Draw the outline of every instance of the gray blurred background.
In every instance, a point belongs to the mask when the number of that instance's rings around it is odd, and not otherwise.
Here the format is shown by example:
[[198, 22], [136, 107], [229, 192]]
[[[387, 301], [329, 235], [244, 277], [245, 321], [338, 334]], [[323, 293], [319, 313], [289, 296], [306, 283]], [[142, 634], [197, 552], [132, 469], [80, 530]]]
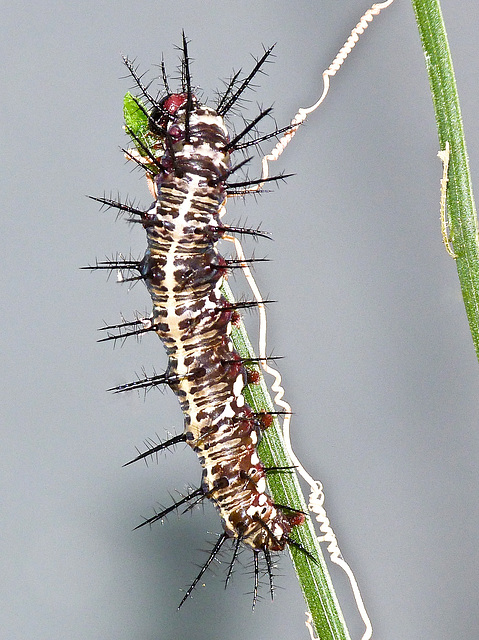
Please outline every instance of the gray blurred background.
[[[164, 369], [165, 355], [155, 336], [117, 348], [96, 343], [96, 327], [150, 308], [143, 285], [131, 289], [77, 268], [118, 251], [142, 255], [145, 235], [84, 197], [113, 192], [151, 202], [143, 178], [122, 159], [122, 96], [131, 86], [119, 55], [126, 52], [154, 75], [162, 55], [174, 76], [182, 27], [191, 41], [193, 79], [208, 100], [234, 68], [249, 69], [262, 47], [277, 42], [275, 59], [250, 96], [251, 114], [273, 102], [278, 126], [286, 125], [299, 107], [314, 103], [321, 90], [321, 75], [369, 4], [363, 0], [307, 2], [131, 2], [11, 2], [2, 6], [0, 46], [5, 77], [2, 93], [3, 199], [2, 232], [2, 496], [1, 637], [10, 640], [132, 640], [308, 637], [303, 624], [305, 606], [287, 556], [280, 558], [275, 603], [265, 597], [251, 613], [251, 561], [246, 553], [229, 589], [224, 591], [225, 565], [218, 565], [179, 614], [175, 608], [221, 526], [211, 506], [149, 529], [131, 530], [160, 503], [169, 504], [169, 493], [198, 482], [201, 471], [193, 453], [181, 447], [155, 464], [122, 467], [146, 438], [181, 429], [181, 414], [171, 392], [110, 396], [104, 389], [134, 378], [136, 372]], [[477, 633], [478, 366], [469, 333], [454, 264], [442, 245], [439, 223], [439, 179], [438, 143], [423, 56], [410, 2], [398, 0], [369, 29], [333, 83], [326, 103], [308, 121], [273, 170], [297, 174], [271, 193], [229, 206], [228, 221], [263, 226], [275, 239], [248, 244], [249, 249], [274, 261], [255, 270], [264, 295], [278, 301], [269, 313], [269, 349], [287, 358], [280, 363], [289, 399], [295, 412], [293, 438], [296, 451], [312, 474], [324, 481], [328, 511], [344, 554], [355, 571], [379, 640], [469, 638]], [[478, 13], [475, 1], [443, 2], [461, 99], [473, 180], [478, 185]], [[342, 573], [331, 570], [354, 639], [363, 633]], [[246, 289], [239, 275], [230, 282], [239, 295]], [[260, 175], [258, 157], [248, 170], [252, 178]]]

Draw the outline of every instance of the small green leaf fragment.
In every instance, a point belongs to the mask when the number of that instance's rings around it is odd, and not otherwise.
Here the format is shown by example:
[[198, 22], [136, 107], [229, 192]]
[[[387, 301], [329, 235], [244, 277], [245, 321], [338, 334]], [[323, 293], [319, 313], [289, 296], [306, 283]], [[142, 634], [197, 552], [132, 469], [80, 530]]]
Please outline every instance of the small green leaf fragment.
[[148, 118], [146, 110], [142, 103], [138, 98], [134, 97], [131, 93], [127, 92], [124, 98], [123, 105], [124, 120], [127, 131], [129, 131], [136, 137], [140, 139], [144, 138], [148, 131]]

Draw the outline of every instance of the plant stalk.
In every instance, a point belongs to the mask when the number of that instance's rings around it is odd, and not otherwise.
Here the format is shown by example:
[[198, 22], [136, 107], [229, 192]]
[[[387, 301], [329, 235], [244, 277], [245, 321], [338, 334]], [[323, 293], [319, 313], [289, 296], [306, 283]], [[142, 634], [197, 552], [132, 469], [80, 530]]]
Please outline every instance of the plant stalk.
[[439, 0], [412, 0], [425, 57], [437, 123], [440, 149], [443, 150], [449, 141], [450, 151], [449, 178], [447, 192], [447, 207], [450, 230], [450, 238], [456, 257], [457, 270], [472, 337], [477, 356], [479, 359], [479, 252], [478, 227], [459, 101], [455, 79], [453, 66]]

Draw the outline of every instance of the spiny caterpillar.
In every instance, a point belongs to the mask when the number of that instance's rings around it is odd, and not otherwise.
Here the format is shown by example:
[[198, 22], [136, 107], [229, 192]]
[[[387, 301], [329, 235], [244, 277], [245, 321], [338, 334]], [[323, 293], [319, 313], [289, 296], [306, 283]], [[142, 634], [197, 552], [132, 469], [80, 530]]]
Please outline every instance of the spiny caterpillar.
[[[117, 392], [168, 385], [178, 397], [184, 416], [184, 432], [160, 444], [155, 443], [131, 462], [150, 456], [177, 443], [186, 442], [197, 454], [203, 470], [201, 485], [174, 504], [146, 520], [140, 526], [159, 520], [182, 505], [192, 506], [208, 497], [218, 509], [224, 529], [205, 564], [183, 597], [181, 607], [227, 540], [233, 540], [233, 553], [226, 579], [228, 584], [241, 545], [252, 549], [254, 561], [254, 584], [253, 607], [257, 600], [260, 553], [264, 556], [273, 597], [273, 562], [271, 553], [284, 550], [287, 545], [296, 547], [314, 560], [313, 556], [290, 535], [294, 527], [305, 522], [304, 512], [292, 507], [275, 503], [268, 491], [266, 476], [269, 471], [282, 472], [280, 468], [267, 469], [258, 456], [258, 443], [271, 418], [268, 412], [255, 412], [246, 402], [242, 389], [259, 375], [254, 370], [248, 380], [248, 366], [253, 362], [240, 356], [231, 339], [231, 328], [238, 319], [238, 310], [256, 305], [257, 301], [233, 303], [223, 295], [222, 286], [230, 269], [240, 266], [243, 261], [223, 259], [217, 248], [218, 241], [232, 233], [262, 235], [258, 230], [226, 226], [222, 221], [227, 196], [245, 194], [262, 180], [231, 181], [231, 177], [251, 158], [233, 164], [232, 156], [288, 129], [255, 138], [249, 136], [272, 109], [263, 110], [237, 135], [229, 136], [224, 119], [240, 99], [271, 54], [267, 49], [246, 78], [234, 75], [214, 109], [199, 102], [192, 90], [187, 42], [183, 35], [180, 92], [171, 93], [163, 64], [162, 73], [166, 96], [153, 97], [130, 61], [124, 60], [141, 93], [141, 98], [126, 95], [137, 123], [127, 120], [127, 131], [137, 148], [126, 155], [146, 171], [150, 190], [156, 200], [147, 211], [107, 198], [93, 198], [103, 204], [127, 213], [144, 227], [147, 237], [147, 250], [142, 261], [120, 259], [97, 263], [93, 268], [126, 270], [138, 274], [129, 279], [143, 279], [151, 296], [153, 307], [151, 317], [108, 327], [119, 331], [105, 339], [120, 339], [153, 331], [160, 337], [169, 358], [166, 373], [145, 378], [111, 389]], [[267, 178], [273, 182], [287, 176], [282, 175]]]

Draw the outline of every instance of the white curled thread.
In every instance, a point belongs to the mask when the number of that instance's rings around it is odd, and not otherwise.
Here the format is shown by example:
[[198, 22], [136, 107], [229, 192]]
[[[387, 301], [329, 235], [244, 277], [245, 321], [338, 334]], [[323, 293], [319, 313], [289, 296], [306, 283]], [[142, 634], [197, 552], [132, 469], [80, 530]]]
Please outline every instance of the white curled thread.
[[442, 238], [447, 252], [452, 258], [457, 259], [457, 256], [452, 248], [449, 233], [450, 226], [449, 219], [446, 208], [446, 202], [449, 164], [450, 156], [450, 146], [448, 141], [445, 141], [445, 150], [440, 150], [437, 154], [443, 164], [443, 174], [440, 182], [441, 186], [440, 201], [440, 217]]
[[[243, 262], [242, 270], [258, 305], [259, 317], [259, 356], [261, 365], [264, 371], [273, 377], [272, 390], [275, 394], [274, 401], [285, 413], [283, 423], [283, 436], [286, 450], [294, 466], [310, 487], [311, 492], [309, 498], [308, 508], [316, 517], [322, 535], [317, 537], [318, 542], [326, 542], [331, 561], [340, 567], [348, 577], [357, 608], [365, 626], [365, 630], [361, 640], [369, 640], [372, 636], [372, 626], [353, 572], [342, 556], [335, 534], [331, 526], [324, 507], [324, 494], [321, 482], [314, 480], [304, 468], [296, 456], [292, 448], [290, 436], [291, 406], [283, 399], [285, 392], [281, 384], [281, 374], [267, 364], [266, 345], [266, 312], [259, 289], [247, 263]], [[278, 159], [308, 115], [316, 110], [324, 100], [329, 90], [330, 78], [336, 74], [374, 17], [391, 4], [395, 0], [374, 4], [361, 18], [331, 64], [323, 73], [323, 91], [317, 102], [308, 108], [300, 108], [291, 121], [291, 128], [283, 135], [269, 154], [262, 158], [262, 182], [249, 190], [254, 191], [261, 190], [269, 174], [269, 162]], [[224, 238], [234, 243], [238, 257], [241, 261], [245, 261], [245, 255], [241, 243], [235, 237], [225, 236]], [[308, 611], [306, 624], [312, 640], [317, 640], [314, 634], [311, 615]]]
[[[308, 108], [299, 108], [297, 113], [291, 121], [291, 128], [283, 135], [269, 154], [264, 156], [262, 160], [262, 181], [266, 180], [269, 175], [269, 162], [277, 160], [283, 152], [297, 131], [308, 115], [316, 110], [324, 100], [329, 90], [330, 81], [329, 79], [335, 75], [359, 40], [359, 36], [363, 34], [368, 27], [370, 22], [384, 9], [391, 5], [394, 0], [388, 0], [384, 2], [373, 4], [369, 10], [362, 16], [357, 24], [331, 64], [322, 74], [323, 84], [323, 91], [318, 101]], [[263, 188], [264, 181], [251, 189], [251, 191], [258, 191]]]
[[[314, 480], [304, 468], [296, 456], [292, 448], [290, 437], [291, 406], [283, 398], [285, 392], [281, 382], [281, 373], [267, 364], [266, 345], [266, 327], [267, 323], [266, 310], [259, 289], [247, 263], [243, 261], [242, 270], [258, 305], [259, 319], [259, 345], [258, 350], [260, 362], [264, 371], [274, 378], [271, 388], [275, 395], [273, 400], [285, 413], [283, 421], [283, 436], [285, 447], [292, 464], [311, 488], [308, 505], [309, 510], [314, 513], [323, 535], [317, 537], [318, 542], [328, 542], [327, 548], [331, 561], [343, 569], [348, 578], [359, 613], [365, 625], [365, 631], [361, 640], [369, 640], [372, 636], [372, 626], [360, 593], [353, 571], [343, 558], [334, 532], [331, 526], [324, 507], [324, 494], [321, 482]], [[241, 243], [237, 238], [224, 235], [223, 239], [233, 242], [239, 259], [245, 261], [245, 255]], [[316, 640], [310, 620], [310, 613], [306, 624], [312, 640]]]

